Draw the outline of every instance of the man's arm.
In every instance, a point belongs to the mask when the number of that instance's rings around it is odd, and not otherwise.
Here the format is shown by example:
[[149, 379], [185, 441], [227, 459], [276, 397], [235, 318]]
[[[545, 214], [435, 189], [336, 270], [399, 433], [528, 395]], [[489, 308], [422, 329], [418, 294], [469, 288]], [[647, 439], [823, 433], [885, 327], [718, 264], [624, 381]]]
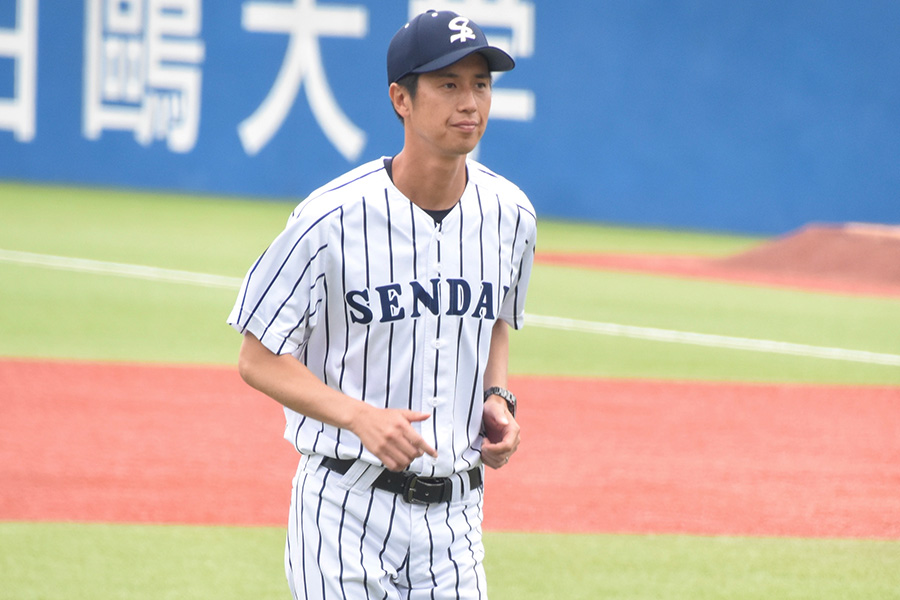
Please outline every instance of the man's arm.
[[[504, 466], [520, 444], [520, 427], [509, 411], [505, 399], [494, 395], [486, 399], [484, 406], [483, 424], [486, 435], [482, 445], [482, 459], [485, 464], [495, 469]], [[484, 390], [494, 386], [506, 388], [508, 384], [509, 330], [506, 322], [498, 319], [493, 327], [489, 357], [484, 376]]]
[[254, 336], [248, 332], [244, 335], [238, 362], [239, 373], [247, 384], [274, 399], [289, 409], [321, 422], [350, 431], [359, 437], [365, 447], [383, 462], [388, 469], [398, 471], [405, 469], [414, 459], [426, 453], [436, 458], [437, 454], [413, 428], [410, 423], [425, 420], [431, 415], [412, 411], [377, 408], [350, 397], [324, 384], [304, 365], [291, 355], [276, 355], [269, 350]]

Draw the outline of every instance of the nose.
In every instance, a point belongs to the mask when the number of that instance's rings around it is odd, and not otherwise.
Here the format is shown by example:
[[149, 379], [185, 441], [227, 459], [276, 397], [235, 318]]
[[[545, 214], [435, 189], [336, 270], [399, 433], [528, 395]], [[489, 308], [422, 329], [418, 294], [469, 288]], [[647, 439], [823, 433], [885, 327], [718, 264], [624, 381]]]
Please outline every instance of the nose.
[[459, 101], [459, 111], [469, 113], [477, 111], [476, 91], [472, 86], [468, 86], [461, 89]]

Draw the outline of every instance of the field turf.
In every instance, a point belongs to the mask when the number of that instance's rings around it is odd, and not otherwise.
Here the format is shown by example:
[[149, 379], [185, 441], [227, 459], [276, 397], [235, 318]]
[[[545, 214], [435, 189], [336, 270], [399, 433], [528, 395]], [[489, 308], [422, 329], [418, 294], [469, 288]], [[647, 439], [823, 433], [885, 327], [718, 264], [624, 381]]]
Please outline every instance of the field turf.
[[[675, 535], [569, 535], [487, 531], [487, 565], [493, 600], [553, 598], [900, 598], [900, 542], [894, 540], [758, 538]], [[92, 523], [5, 523], [0, 513], [0, 599], [61, 598], [287, 598], [281, 565], [282, 528], [158, 526]], [[18, 357], [191, 364], [235, 364], [239, 339], [223, 322], [236, 292], [232, 289], [135, 279], [0, 261], [0, 357]], [[0, 187], [0, 250], [141, 265], [239, 278], [283, 224], [293, 204], [2, 183]], [[767, 287], [537, 265], [527, 308], [533, 314], [900, 355], [900, 300], [795, 291]], [[514, 336], [511, 369], [514, 373], [588, 377], [900, 386], [900, 367], [640, 340], [528, 326]], [[671, 232], [549, 222], [540, 226], [539, 250], [724, 256], [760, 243], [759, 239], [691, 232]]]
[[[527, 534], [486, 532], [486, 566], [492, 598], [502, 600], [595, 600], [599, 598], [638, 600], [717, 600], [858, 598], [888, 600], [900, 597], [896, 542], [865, 540], [822, 540], [724, 537]], [[279, 527], [252, 528], [51, 523], [47, 524], [0, 523], [3, 549], [0, 553], [0, 573], [4, 574], [0, 598], [11, 600], [65, 599], [178, 600], [189, 598], [228, 600], [288, 598], [281, 564], [284, 533]]]

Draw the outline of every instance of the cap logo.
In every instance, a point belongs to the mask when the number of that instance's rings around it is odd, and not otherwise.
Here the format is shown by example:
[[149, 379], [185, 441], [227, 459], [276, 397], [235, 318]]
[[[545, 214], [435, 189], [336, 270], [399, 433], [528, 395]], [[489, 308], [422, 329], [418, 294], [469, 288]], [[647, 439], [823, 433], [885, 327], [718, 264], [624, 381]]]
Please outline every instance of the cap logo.
[[451, 43], [456, 41], [463, 42], [476, 39], [476, 36], [473, 30], [468, 26], [469, 22], [469, 19], [464, 17], [457, 17], [449, 23], [449, 30], [460, 32], [450, 36], [450, 41]]

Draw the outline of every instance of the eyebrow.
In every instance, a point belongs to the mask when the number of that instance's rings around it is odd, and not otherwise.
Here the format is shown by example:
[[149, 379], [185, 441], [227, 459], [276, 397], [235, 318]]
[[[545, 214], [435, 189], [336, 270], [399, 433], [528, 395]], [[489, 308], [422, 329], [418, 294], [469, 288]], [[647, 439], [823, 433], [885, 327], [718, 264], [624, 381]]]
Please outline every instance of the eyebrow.
[[[432, 73], [437, 77], [452, 78], [459, 78], [461, 75], [453, 71], [447, 71], [440, 70]], [[489, 72], [481, 72], [483, 73], [478, 73], [474, 76], [477, 78], [492, 80], [492, 74]]]

